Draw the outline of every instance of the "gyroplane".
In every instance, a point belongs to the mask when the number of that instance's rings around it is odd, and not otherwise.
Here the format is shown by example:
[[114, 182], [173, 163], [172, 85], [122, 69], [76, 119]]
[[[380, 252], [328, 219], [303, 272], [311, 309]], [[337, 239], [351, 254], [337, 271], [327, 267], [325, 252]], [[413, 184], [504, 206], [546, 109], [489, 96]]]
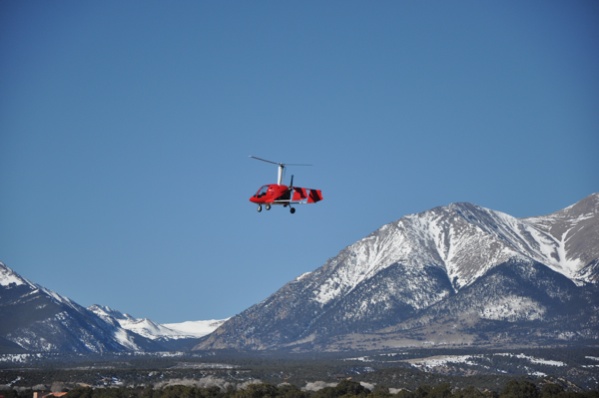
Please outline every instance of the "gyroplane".
[[284, 207], [289, 207], [291, 215], [295, 213], [295, 209], [293, 205], [317, 203], [323, 199], [321, 189], [315, 189], [293, 186], [293, 176], [292, 174], [289, 186], [283, 184], [284, 170], [286, 166], [311, 166], [307, 164], [288, 164], [276, 162], [254, 156], [250, 156], [250, 158], [279, 166], [278, 167], [277, 184], [268, 184], [261, 186], [258, 190], [248, 201], [257, 204], [257, 211], [261, 212], [264, 205], [265, 210], [270, 210], [272, 205], [281, 205]]

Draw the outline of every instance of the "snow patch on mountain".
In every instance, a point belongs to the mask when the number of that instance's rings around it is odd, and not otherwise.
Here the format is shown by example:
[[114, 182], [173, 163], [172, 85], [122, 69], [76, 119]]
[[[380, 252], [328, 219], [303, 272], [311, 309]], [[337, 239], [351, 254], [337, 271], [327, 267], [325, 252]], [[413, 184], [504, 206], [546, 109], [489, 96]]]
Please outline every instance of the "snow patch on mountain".
[[349, 292], [363, 281], [401, 260], [419, 253], [412, 253], [410, 245], [404, 243], [406, 237], [397, 226], [390, 224], [384, 226], [378, 231], [348, 247], [338, 256], [324, 266], [331, 271], [331, 277], [318, 287], [315, 293], [314, 300], [323, 305], [336, 298]]
[[130, 315], [111, 308], [107, 306], [95, 305], [91, 305], [88, 309], [109, 323], [113, 324], [116, 323], [121, 328], [135, 333], [152, 340], [163, 339], [169, 339], [174, 340], [188, 338], [199, 338], [211, 333], [222, 324], [226, 320], [189, 321], [178, 323], [160, 324], [146, 318], [136, 318]]
[[521, 297], [513, 295], [509, 296], [503, 297], [498, 301], [494, 302], [485, 307], [480, 313], [479, 315], [482, 319], [497, 320], [504, 320], [512, 322], [520, 320], [534, 320], [541, 319], [545, 313], [545, 308], [541, 306], [536, 302], [526, 297]]
[[561, 361], [542, 359], [544, 358], [539, 358], [523, 354], [523, 353], [519, 354], [505, 353], [496, 353], [495, 356], [515, 357], [515, 358], [528, 360], [530, 362], [536, 364], [559, 367], [567, 366], [567, 364]]
[[133, 351], [139, 351], [140, 347], [131, 339], [131, 335], [126, 332], [127, 331], [121, 328], [117, 328], [114, 333], [115, 340], [120, 344], [125, 347]]
[[305, 273], [304, 273], [296, 278], [295, 281], [300, 281], [311, 274], [313, 272], [307, 272]]
[[179, 323], [170, 323], [164, 324], [162, 325], [182, 335], [198, 338], [205, 336], [211, 333], [229, 319], [225, 319], [223, 320], [210, 320], [188, 321], [183, 322]]
[[23, 279], [17, 276], [8, 268], [4, 264], [0, 262], [0, 286], [8, 287], [11, 283], [17, 286], [24, 284]]

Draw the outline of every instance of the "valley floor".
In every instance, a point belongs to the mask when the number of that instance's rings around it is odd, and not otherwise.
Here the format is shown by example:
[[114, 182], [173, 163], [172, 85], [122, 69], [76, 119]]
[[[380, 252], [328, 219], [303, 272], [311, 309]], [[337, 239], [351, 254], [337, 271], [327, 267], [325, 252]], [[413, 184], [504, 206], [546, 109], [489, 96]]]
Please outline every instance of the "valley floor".
[[174, 386], [184, 386], [198, 388], [217, 388], [222, 391], [236, 390], [252, 383], [266, 383], [277, 386], [288, 383], [303, 391], [312, 391], [334, 386], [345, 379], [359, 382], [370, 390], [385, 389], [394, 392], [405, 390], [414, 392], [420, 387], [447, 384], [456, 389], [475, 388], [499, 393], [513, 380], [526, 380], [539, 386], [550, 383], [570, 392], [599, 391], [599, 347], [582, 347], [578, 348], [554, 348], [507, 351], [431, 350], [406, 350], [374, 354], [308, 354], [266, 353], [253, 354], [233, 352], [187, 354], [179, 353], [108, 355], [93, 357], [76, 357], [32, 355], [0, 355], [0, 388], [9, 391], [53, 390], [58, 391], [84, 387], [101, 388], [135, 387], [158, 390]]

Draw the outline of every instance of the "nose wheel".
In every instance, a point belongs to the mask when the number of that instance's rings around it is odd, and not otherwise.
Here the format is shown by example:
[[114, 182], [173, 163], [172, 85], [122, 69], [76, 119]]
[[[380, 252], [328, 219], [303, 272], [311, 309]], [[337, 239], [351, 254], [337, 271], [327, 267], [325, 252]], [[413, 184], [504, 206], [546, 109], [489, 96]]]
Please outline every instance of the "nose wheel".
[[290, 209], [290, 213], [293, 214], [294, 214], [296, 210], [294, 209], [296, 208], [291, 207]]

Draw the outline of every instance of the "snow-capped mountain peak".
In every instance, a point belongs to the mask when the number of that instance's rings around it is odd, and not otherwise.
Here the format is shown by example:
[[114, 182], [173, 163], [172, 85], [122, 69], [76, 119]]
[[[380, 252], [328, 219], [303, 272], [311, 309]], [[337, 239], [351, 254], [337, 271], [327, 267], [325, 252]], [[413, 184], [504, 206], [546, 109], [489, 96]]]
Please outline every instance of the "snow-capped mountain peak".
[[17, 274], [11, 269], [4, 264], [5, 263], [0, 262], [0, 286], [8, 287], [13, 286], [29, 285], [32, 287], [36, 288], [37, 286], [31, 282]]
[[409, 263], [414, 268], [424, 268], [430, 266], [440, 267], [446, 272], [455, 289], [466, 286], [489, 269], [514, 257], [523, 257], [514, 243], [519, 235], [512, 230], [518, 224], [518, 220], [504, 213], [497, 212], [467, 203], [455, 203], [445, 207], [440, 207], [421, 213], [406, 216], [395, 222], [383, 226], [376, 231], [345, 249], [325, 266], [331, 273], [330, 278], [318, 288], [314, 299], [323, 305], [340, 295], [346, 294], [355, 286], [390, 266], [399, 263]]
[[[571, 217], [574, 206], [549, 216], [519, 219], [502, 212], [492, 210], [468, 203], [454, 203], [444, 207], [438, 207], [425, 212], [406, 216], [395, 222], [385, 225], [378, 230], [347, 248], [325, 266], [331, 273], [331, 278], [317, 289], [314, 299], [323, 305], [338, 296], [346, 293], [366, 279], [396, 263], [409, 263], [413, 267], [423, 268], [430, 266], [440, 267], [445, 271], [455, 290], [469, 285], [490, 269], [511, 259], [540, 262], [580, 284], [586, 279], [579, 271], [593, 259], [599, 257], [599, 252], [589, 254], [588, 244], [580, 253], [567, 250], [567, 243], [573, 239], [576, 232], [584, 228], [586, 224], [593, 226], [599, 225], [597, 207], [599, 195], [595, 194], [587, 199], [586, 212]], [[553, 227], [556, 219], [568, 226], [560, 229]], [[592, 234], [596, 242], [599, 236], [595, 226]]]

